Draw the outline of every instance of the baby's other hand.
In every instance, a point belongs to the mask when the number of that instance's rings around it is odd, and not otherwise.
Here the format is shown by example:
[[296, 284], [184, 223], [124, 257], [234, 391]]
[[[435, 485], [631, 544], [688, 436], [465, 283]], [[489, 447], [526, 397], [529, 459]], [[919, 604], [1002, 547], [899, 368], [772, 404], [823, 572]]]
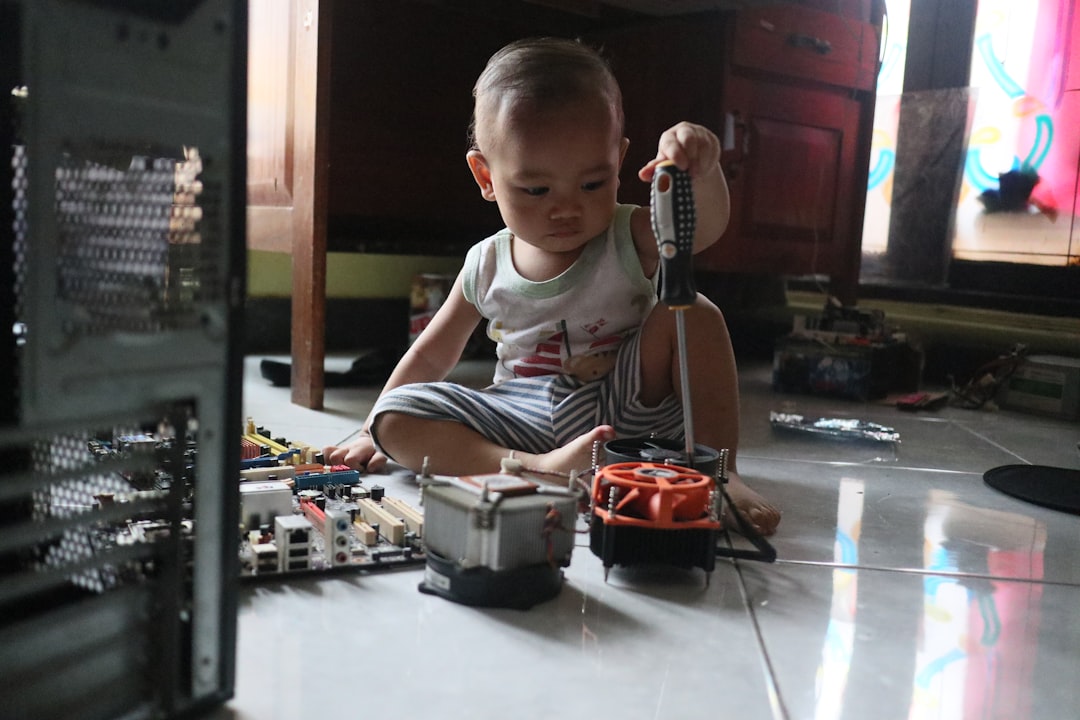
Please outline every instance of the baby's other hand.
[[718, 170], [721, 150], [718, 137], [710, 130], [702, 126], [687, 122], [680, 122], [663, 133], [659, 139], [657, 156], [639, 170], [639, 179], [650, 183], [657, 167], [661, 162], [672, 161], [679, 168], [688, 172], [693, 179]]
[[342, 446], [327, 446], [323, 452], [325, 463], [330, 465], [343, 464], [355, 470], [365, 470], [369, 472], [376, 472], [383, 468], [388, 461], [387, 457], [376, 449], [370, 435], [363, 433], [352, 441]]

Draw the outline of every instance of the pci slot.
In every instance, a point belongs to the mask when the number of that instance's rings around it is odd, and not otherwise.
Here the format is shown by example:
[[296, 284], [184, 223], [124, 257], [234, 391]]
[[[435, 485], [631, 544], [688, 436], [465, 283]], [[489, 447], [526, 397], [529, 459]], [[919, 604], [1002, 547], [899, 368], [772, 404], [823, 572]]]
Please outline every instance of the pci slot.
[[406, 523], [371, 499], [363, 499], [358, 504], [361, 515], [364, 521], [373, 526], [377, 525], [379, 529], [379, 534], [392, 544], [403, 545], [406, 528]]
[[382, 502], [383, 507], [394, 513], [405, 522], [408, 531], [415, 533], [419, 537], [423, 537], [423, 517], [422, 513], [402, 500], [392, 497], [384, 496]]

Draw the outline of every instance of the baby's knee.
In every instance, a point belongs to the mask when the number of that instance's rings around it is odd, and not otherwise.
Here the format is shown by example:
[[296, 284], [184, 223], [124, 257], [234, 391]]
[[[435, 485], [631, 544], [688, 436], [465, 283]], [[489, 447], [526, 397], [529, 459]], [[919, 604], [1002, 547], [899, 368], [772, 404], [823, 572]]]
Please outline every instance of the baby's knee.
[[724, 317], [722, 312], [718, 306], [703, 294], [698, 293], [695, 302], [691, 308], [692, 313], [708, 319], [714, 322], [724, 323]]
[[405, 413], [397, 411], [388, 410], [381, 412], [373, 418], [369, 428], [372, 439], [377, 449], [389, 458], [406, 465], [403, 459], [417, 443], [417, 438], [424, 434], [416, 426], [419, 419]]
[[[696, 296], [695, 300], [687, 309], [689, 315], [699, 315], [717, 317], [722, 320], [723, 315], [718, 306], [707, 297], [699, 292]], [[654, 317], [666, 319], [670, 318], [672, 307], [662, 302], [657, 302], [650, 312], [650, 318]]]
[[380, 449], [384, 448], [387, 441], [393, 442], [396, 437], [400, 437], [402, 433], [402, 418], [406, 417], [401, 413], [392, 411], [383, 411], [376, 415], [369, 424], [369, 431], [374, 442]]
[[[703, 294], [698, 293], [695, 302], [685, 309], [684, 322], [691, 332], [701, 333], [726, 332], [727, 327], [725, 317], [719, 307]], [[671, 327], [671, 332], [674, 332], [675, 318], [671, 308], [659, 302], [653, 312], [660, 311], [664, 313], [666, 318], [663, 322]]]
[[381, 412], [373, 418], [370, 426], [370, 430], [373, 437], [382, 438], [395, 436], [400, 434], [404, 431], [404, 427], [409, 420], [409, 416], [400, 412], [390, 410]]

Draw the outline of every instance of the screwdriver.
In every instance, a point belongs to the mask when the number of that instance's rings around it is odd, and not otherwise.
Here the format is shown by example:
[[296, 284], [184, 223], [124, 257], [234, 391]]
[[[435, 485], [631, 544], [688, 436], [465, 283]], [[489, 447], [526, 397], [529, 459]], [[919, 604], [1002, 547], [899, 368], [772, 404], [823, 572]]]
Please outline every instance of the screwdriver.
[[651, 187], [651, 223], [657, 241], [660, 260], [660, 300], [675, 312], [685, 444], [686, 467], [694, 468], [695, 447], [688, 365], [684, 311], [694, 303], [697, 295], [692, 272], [693, 241], [695, 232], [696, 218], [692, 186], [689, 173], [679, 169], [672, 161], [657, 165]]

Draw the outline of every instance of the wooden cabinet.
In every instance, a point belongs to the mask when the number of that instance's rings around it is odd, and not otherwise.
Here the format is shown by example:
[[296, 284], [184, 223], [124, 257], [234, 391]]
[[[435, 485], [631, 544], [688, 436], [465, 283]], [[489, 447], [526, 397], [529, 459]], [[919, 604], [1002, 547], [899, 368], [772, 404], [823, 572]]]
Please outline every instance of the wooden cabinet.
[[[854, 303], [857, 288], [878, 45], [877, 29], [869, 22], [801, 6], [769, 5], [732, 14], [714, 13], [660, 22], [644, 27], [621, 27], [601, 33], [624, 88], [628, 131], [640, 154], [627, 156], [631, 170], [652, 155], [657, 134], [677, 119], [690, 119], [713, 129], [724, 142], [723, 164], [732, 196], [732, 217], [723, 239], [695, 259], [698, 270], [731, 272], [829, 275], [833, 293], [846, 303]], [[624, 174], [623, 195], [637, 202], [647, 202], [647, 193]], [[640, 52], [642, 48], [661, 48], [652, 54]]]
[[504, 0], [403, 0], [394, 3], [320, 0], [251, 0], [252, 34], [273, 33], [250, 44], [252, 124], [249, 169], [249, 247], [290, 251], [293, 255], [293, 400], [309, 407], [321, 407], [326, 249], [457, 254], [500, 225], [496, 207], [481, 198], [463, 161], [473, 82], [491, 53], [514, 38], [543, 34], [580, 37], [603, 47], [623, 88], [630, 147], [623, 170], [621, 194], [626, 202], [648, 203], [648, 187], [637, 179], [636, 170], [654, 155], [658, 134], [683, 118], [707, 125], [726, 141], [722, 161], [732, 188], [733, 219], [722, 241], [698, 258], [699, 270], [829, 275], [834, 291], [844, 302], [854, 302], [869, 150], [880, 19], [877, 0], [767, 4], [736, 12], [716, 11], [678, 17], [641, 15], [603, 3], [523, 2]]
[[728, 236], [702, 258], [701, 267], [732, 268], [750, 272], [829, 275], [832, 293], [846, 303], [854, 304], [857, 290], [879, 39], [873, 25], [852, 18], [800, 7], [767, 6], [738, 14], [733, 24], [730, 56], [725, 66], [725, 110], [731, 143], [723, 164], [731, 179], [734, 237]]
[[[465, 163], [466, 133], [472, 111], [472, 84], [490, 56], [508, 40], [530, 34], [527, 17], [496, 13], [484, 14], [450, 4], [411, 2], [363, 2], [335, 3], [329, 129], [331, 140], [328, 243], [333, 250], [411, 252], [438, 255], [460, 254], [474, 242], [499, 228], [500, 220], [496, 205], [482, 199]], [[559, 30], [545, 23], [544, 31]]]
[[854, 234], [853, 201], [857, 194], [855, 165], [859, 120], [859, 103], [839, 95], [823, 95], [810, 90], [734, 77], [728, 86], [727, 105], [736, 145], [722, 161], [729, 179], [732, 201], [731, 231], [699, 260], [700, 268], [776, 274], [828, 274], [833, 284], [849, 282], [848, 274], [858, 271], [859, 235]]

